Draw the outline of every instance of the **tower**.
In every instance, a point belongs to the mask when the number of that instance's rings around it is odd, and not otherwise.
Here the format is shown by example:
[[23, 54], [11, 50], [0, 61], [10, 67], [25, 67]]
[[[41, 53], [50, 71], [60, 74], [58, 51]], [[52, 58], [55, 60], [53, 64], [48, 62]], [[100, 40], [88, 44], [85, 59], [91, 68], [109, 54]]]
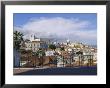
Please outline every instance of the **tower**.
[[35, 35], [33, 34], [31, 34], [30, 39], [30, 41], [33, 41], [35, 39]]

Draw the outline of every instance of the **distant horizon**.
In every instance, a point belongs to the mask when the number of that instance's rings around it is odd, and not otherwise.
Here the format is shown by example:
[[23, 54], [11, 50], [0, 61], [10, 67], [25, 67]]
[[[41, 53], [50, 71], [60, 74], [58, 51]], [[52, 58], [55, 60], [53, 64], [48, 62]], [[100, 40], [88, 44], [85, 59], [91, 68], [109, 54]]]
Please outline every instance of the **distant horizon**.
[[69, 39], [71, 41], [76, 41], [84, 43], [91, 45], [97, 45], [97, 14], [93, 13], [15, 13], [13, 19], [14, 17], [14, 30], [17, 30], [23, 33], [24, 34], [24, 38], [29, 38], [29, 35], [33, 33], [37, 35], [37, 37], [44, 38], [56, 38], [56, 40], [62, 41], [66, 39]]

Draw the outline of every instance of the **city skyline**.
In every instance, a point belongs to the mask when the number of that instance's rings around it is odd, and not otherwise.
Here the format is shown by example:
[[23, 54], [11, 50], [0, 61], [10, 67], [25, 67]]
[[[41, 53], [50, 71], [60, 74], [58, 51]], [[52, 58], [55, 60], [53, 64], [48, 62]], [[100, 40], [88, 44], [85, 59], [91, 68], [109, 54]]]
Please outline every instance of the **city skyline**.
[[16, 30], [22, 32], [24, 34], [24, 38], [29, 38], [30, 35], [34, 33], [35, 35], [36, 33], [37, 37], [51, 38], [55, 38], [59, 40], [60, 39], [64, 40], [65, 39], [69, 39], [70, 41], [86, 43], [92, 45], [97, 45], [97, 14], [93, 13], [61, 13], [23, 13], [18, 13], [14, 14], [14, 30]]

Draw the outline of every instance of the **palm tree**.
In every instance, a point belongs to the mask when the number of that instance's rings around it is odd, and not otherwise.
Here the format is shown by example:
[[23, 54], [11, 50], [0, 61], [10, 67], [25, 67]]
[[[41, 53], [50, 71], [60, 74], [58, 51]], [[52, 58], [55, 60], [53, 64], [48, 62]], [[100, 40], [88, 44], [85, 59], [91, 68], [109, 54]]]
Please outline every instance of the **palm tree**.
[[[38, 56], [38, 58], [42, 59], [40, 60], [39, 60], [41, 65], [42, 65], [43, 68], [43, 57], [45, 56], [45, 52], [41, 49], [40, 49], [36, 52], [36, 56]], [[41, 62], [41, 60], [42, 60], [42, 61]]]
[[14, 48], [17, 50], [19, 50], [21, 46], [22, 45], [20, 45], [23, 40], [23, 34], [21, 32], [15, 31], [14, 34]]
[[[14, 35], [13, 33], [14, 37], [14, 43], [13, 41], [14, 45], [14, 57], [15, 63], [14, 64], [15, 66], [18, 61], [19, 64], [19, 68], [20, 66], [20, 53], [17, 51], [19, 51], [21, 46], [21, 42], [23, 41], [23, 34], [17, 31], [14, 31]], [[17, 58], [18, 58], [18, 59], [17, 60]], [[17, 66], [18, 66], [18, 65], [17, 64]]]

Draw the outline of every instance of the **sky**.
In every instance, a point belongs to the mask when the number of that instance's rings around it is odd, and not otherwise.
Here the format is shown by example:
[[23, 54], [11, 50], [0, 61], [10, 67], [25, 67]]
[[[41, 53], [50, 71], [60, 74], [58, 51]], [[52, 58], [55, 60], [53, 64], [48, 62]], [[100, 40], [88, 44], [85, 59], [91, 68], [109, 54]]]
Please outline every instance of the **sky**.
[[14, 13], [13, 17], [13, 21], [14, 29], [15, 30], [22, 32], [24, 34], [24, 38], [30, 38], [28, 37], [32, 34], [34, 34], [37, 36], [35, 37], [50, 38], [54, 38], [58, 40], [63, 40], [63, 41], [68, 39], [73, 42], [78, 42], [85, 43], [91, 45], [97, 45], [97, 14], [93, 13]]

